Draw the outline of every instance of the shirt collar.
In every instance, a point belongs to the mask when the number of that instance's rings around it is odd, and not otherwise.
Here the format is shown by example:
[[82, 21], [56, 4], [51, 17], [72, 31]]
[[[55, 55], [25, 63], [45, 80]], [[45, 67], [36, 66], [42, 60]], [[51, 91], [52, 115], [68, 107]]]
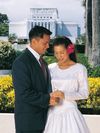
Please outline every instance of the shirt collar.
[[40, 55], [34, 50], [30, 47], [30, 45], [27, 46], [27, 47], [29, 51], [33, 54], [38, 61], [39, 61], [40, 57]]

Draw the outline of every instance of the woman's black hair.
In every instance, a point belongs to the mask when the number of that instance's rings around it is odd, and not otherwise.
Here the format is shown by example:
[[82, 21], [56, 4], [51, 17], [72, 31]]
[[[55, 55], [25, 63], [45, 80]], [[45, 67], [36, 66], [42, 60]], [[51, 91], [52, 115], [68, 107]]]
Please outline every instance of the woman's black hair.
[[[67, 50], [67, 47], [71, 44], [73, 44], [70, 39], [64, 36], [60, 36], [62, 37], [56, 37], [53, 42], [53, 47], [61, 45], [65, 47]], [[73, 53], [69, 54], [69, 57], [72, 61], [77, 62], [75, 50]]]

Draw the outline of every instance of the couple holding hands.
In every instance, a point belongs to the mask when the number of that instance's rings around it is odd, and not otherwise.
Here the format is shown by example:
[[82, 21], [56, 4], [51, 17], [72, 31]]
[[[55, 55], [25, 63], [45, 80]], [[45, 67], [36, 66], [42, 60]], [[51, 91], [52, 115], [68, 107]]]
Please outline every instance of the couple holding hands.
[[13, 82], [15, 90], [15, 123], [16, 133], [89, 133], [89, 131], [85, 121], [81, 113], [78, 109], [76, 100], [87, 99], [88, 97], [88, 88], [87, 75], [87, 71], [84, 65], [77, 63], [75, 51], [75, 47], [69, 38], [63, 36], [55, 38], [53, 44], [54, 55], [58, 62], [53, 63], [48, 66], [46, 62], [43, 60], [42, 56], [49, 47], [49, 43], [50, 39], [51, 31], [41, 26], [36, 26], [31, 29], [29, 33], [29, 37], [30, 43], [21, 55], [15, 60], [13, 64], [12, 71]]

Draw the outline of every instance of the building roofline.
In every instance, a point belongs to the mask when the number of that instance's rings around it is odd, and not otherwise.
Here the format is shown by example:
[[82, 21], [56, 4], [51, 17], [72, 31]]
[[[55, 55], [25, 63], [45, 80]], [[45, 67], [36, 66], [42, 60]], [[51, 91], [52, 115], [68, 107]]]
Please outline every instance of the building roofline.
[[35, 7], [29, 9], [54, 9], [58, 11], [58, 9], [56, 8], [33, 8]]

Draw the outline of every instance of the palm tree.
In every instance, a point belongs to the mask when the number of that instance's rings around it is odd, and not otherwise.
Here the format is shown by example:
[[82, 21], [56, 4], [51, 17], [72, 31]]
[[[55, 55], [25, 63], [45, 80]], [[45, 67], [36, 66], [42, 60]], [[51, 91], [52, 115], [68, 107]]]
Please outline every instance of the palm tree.
[[83, 3], [84, 7], [85, 6], [86, 15], [85, 20], [86, 24], [85, 22], [86, 32], [86, 49], [85, 53], [87, 57], [88, 55], [88, 57], [90, 64], [92, 64], [94, 66], [100, 66], [100, 0], [83, 0], [84, 5]]
[[86, 47], [85, 52], [86, 56], [88, 56], [90, 62], [91, 58], [90, 60], [91, 56], [92, 48], [92, 1], [90, 0], [85, 0], [84, 3], [85, 3], [86, 11], [86, 19], [85, 17], [86, 21], [86, 27], [85, 25], [86, 29]]
[[100, 0], [92, 0], [92, 35], [93, 33], [92, 38], [92, 58], [91, 62], [93, 66], [100, 66]]

